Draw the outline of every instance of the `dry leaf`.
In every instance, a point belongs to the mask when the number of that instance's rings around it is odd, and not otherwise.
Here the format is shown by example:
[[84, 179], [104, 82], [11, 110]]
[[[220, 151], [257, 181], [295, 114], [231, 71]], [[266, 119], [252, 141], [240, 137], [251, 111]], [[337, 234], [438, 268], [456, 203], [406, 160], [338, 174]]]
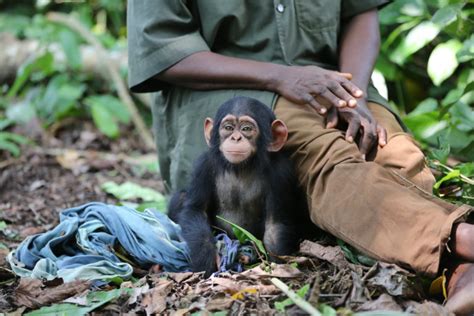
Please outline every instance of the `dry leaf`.
[[229, 310], [234, 302], [234, 300], [230, 298], [217, 298], [219, 299], [215, 299], [208, 302], [206, 306], [206, 309], [210, 311], [214, 311]]
[[369, 301], [361, 305], [357, 308], [357, 311], [373, 311], [377, 310], [396, 311], [403, 311], [403, 310], [395, 301], [392, 297], [386, 294], [382, 294], [377, 299], [373, 301]]
[[349, 263], [346, 259], [343, 252], [339, 246], [323, 246], [317, 243], [306, 240], [300, 244], [300, 248], [299, 250], [302, 254], [315, 257], [319, 259], [324, 260], [328, 262], [341, 269], [349, 268]]
[[240, 274], [251, 279], [257, 279], [274, 277], [279, 278], [299, 278], [303, 276], [303, 273], [298, 269], [290, 265], [284, 264], [272, 264], [271, 272], [267, 272], [263, 270], [261, 266], [256, 267], [245, 271]]
[[415, 275], [405, 270], [394, 264], [391, 264], [376, 262], [377, 267], [374, 275], [367, 280], [368, 286], [384, 289], [389, 294], [393, 296], [398, 296], [406, 298], [420, 298], [420, 296], [423, 291], [419, 282], [414, 282]]
[[19, 306], [25, 306], [32, 309], [58, 302], [70, 297], [75, 296], [89, 289], [90, 283], [89, 281], [81, 280], [65, 283], [57, 286], [46, 287], [41, 280], [34, 279], [22, 278], [19, 284], [15, 290], [15, 303]]
[[155, 285], [155, 287], [151, 289], [142, 296], [141, 304], [144, 308], [147, 314], [148, 315], [157, 314], [161, 313], [166, 310], [166, 298], [170, 292], [174, 284], [170, 281], [162, 279], [159, 283]]

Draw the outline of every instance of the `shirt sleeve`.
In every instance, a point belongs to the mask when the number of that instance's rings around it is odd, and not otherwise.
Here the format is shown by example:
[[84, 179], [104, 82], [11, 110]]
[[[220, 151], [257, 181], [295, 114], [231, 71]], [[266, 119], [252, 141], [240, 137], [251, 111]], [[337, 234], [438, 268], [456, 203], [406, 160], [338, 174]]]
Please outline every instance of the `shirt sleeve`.
[[380, 8], [391, 2], [391, 0], [342, 0], [342, 5], [341, 18], [343, 19], [348, 18], [353, 16], [375, 8]]
[[199, 32], [199, 25], [186, 4], [186, 0], [129, 0], [127, 10], [128, 52], [128, 63], [129, 67], [128, 80], [130, 89], [134, 92], [148, 92], [161, 90], [166, 84], [153, 77], [191, 54], [201, 51], [208, 51], [209, 47]]

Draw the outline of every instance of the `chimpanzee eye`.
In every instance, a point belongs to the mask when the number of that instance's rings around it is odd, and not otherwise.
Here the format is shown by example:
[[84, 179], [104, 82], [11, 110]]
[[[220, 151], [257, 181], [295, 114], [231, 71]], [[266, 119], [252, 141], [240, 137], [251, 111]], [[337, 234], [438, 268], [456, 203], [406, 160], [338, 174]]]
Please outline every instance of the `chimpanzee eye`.
[[223, 126], [224, 130], [229, 131], [233, 131], [233, 129], [234, 129], [232, 125], [228, 124], [227, 124]]
[[244, 132], [251, 132], [253, 130], [253, 126], [251, 125], [244, 125], [241, 127], [241, 131]]

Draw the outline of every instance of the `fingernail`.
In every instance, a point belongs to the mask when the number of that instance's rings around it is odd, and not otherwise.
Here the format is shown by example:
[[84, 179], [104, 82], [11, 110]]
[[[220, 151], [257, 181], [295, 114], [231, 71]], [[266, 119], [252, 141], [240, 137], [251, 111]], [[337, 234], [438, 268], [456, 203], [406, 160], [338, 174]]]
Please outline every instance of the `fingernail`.
[[361, 90], [357, 90], [356, 92], [357, 96], [362, 96], [363, 95], [363, 91]]
[[322, 114], [325, 114], [327, 110], [325, 109], [327, 108], [323, 108], [318, 111]]
[[353, 99], [352, 98], [349, 102], [349, 106], [353, 107], [357, 105], [357, 101]]
[[341, 101], [338, 101], [339, 106], [343, 107], [347, 105], [347, 102], [343, 100], [339, 100]]
[[385, 141], [381, 141], [380, 145], [381, 143], [381, 146], [385, 146], [386, 144], [386, 142]]
[[348, 138], [347, 136], [347, 141], [351, 143], [353, 142], [353, 138], [354, 137], [350, 136]]
[[363, 161], [364, 160], [366, 159], [366, 155], [364, 153], [362, 156]]

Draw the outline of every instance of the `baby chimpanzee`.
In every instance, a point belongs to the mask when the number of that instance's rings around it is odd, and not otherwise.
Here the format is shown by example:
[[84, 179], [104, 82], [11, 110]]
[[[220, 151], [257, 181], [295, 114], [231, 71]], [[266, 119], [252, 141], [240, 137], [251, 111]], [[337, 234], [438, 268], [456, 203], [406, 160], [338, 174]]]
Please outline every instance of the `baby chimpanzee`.
[[184, 238], [190, 249], [192, 271], [206, 271], [206, 276], [217, 270], [217, 255], [211, 225], [219, 227], [226, 231], [229, 236], [233, 237], [231, 226], [216, 218], [218, 215], [246, 229], [263, 241], [268, 253], [275, 255], [286, 255], [296, 250], [301, 233], [301, 229], [310, 223], [305, 196], [300, 190], [291, 162], [281, 150], [287, 140], [288, 130], [284, 123], [277, 119], [269, 108], [255, 99], [244, 97], [235, 97], [222, 104], [218, 110], [214, 120], [207, 118], [205, 122], [204, 131], [209, 150], [200, 156], [195, 165], [189, 187], [186, 191], [176, 193], [170, 203], [169, 214], [172, 219], [181, 225]]

